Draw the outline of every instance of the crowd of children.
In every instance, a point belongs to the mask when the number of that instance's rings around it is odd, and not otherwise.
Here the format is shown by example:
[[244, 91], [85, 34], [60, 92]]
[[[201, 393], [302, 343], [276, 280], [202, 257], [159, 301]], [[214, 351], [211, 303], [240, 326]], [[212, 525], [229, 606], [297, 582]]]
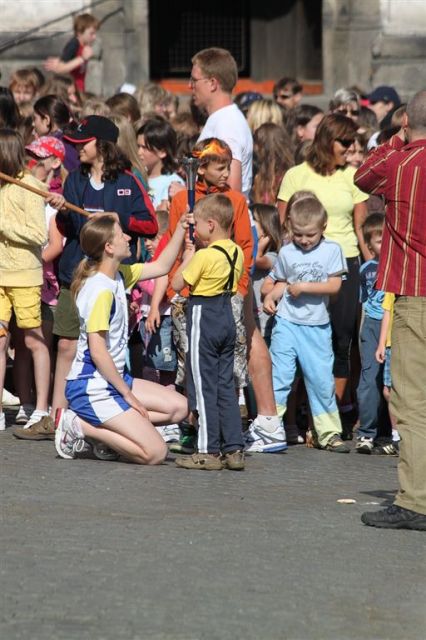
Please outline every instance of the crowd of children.
[[[354, 424], [356, 429], [355, 452], [397, 456], [399, 437], [387, 408], [391, 388], [390, 365], [393, 296], [375, 288], [384, 219], [384, 203], [357, 190], [352, 177], [366, 155], [367, 144], [376, 145], [379, 126], [373, 112], [363, 106], [359, 90], [343, 90], [335, 95], [326, 115], [318, 107], [300, 103], [303, 87], [294, 79], [284, 78], [274, 86], [273, 101], [251, 93], [237, 96], [236, 103], [248, 117], [253, 139], [253, 180], [247, 189], [249, 169], [243, 165], [240, 191], [228, 186], [236, 161], [228, 141], [209, 135], [213, 121], [201, 132], [205, 114], [192, 103], [191, 113], [177, 110], [177, 99], [152, 83], [131, 94], [121, 92], [107, 100], [85, 93], [86, 64], [92, 56], [98, 22], [86, 13], [75, 19], [75, 35], [59, 58], [48, 58], [44, 69], [57, 75], [47, 80], [39, 69], [20, 69], [11, 75], [9, 88], [0, 87], [0, 171], [19, 181], [22, 186], [0, 180], [0, 398], [5, 406], [17, 404], [15, 437], [25, 440], [55, 439], [57, 453], [64, 458], [85, 457], [113, 460], [120, 456], [143, 465], [161, 463], [170, 450], [191, 455], [177, 458], [179, 468], [243, 470], [245, 452], [274, 453], [306, 441], [323, 450], [347, 454]], [[250, 427], [243, 432], [243, 423], [257, 417], [247, 366], [247, 314], [253, 317], [270, 352], [279, 428], [259, 445]], [[354, 297], [345, 354], [337, 344], [339, 314], [349, 290]], [[197, 175], [192, 194], [185, 184], [184, 154], [197, 160]], [[380, 127], [381, 142], [396, 132], [390, 109]], [[345, 360], [351, 374], [336, 372], [335, 355]], [[25, 189], [25, 185], [47, 192], [45, 198]], [[6, 429], [6, 416], [0, 405], [0, 429]], [[69, 209], [69, 203], [86, 211], [85, 215]], [[190, 77], [192, 87], [206, 78]], [[54, 83], [63, 76], [61, 88]]]

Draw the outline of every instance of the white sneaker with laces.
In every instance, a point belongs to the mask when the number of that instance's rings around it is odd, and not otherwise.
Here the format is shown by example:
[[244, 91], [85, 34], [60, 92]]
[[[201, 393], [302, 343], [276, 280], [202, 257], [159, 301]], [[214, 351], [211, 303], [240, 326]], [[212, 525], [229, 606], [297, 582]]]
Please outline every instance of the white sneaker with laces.
[[256, 419], [251, 424], [249, 428], [244, 434], [245, 444], [244, 452], [253, 453], [257, 452], [262, 453], [276, 453], [284, 451], [288, 448], [284, 428], [280, 426], [271, 431], [261, 428]]
[[6, 389], [3, 389], [2, 398], [2, 404], [9, 407], [14, 406], [18, 406], [20, 403], [20, 398], [14, 395]]
[[25, 404], [24, 405], [20, 405], [19, 408], [18, 412], [15, 418], [15, 424], [21, 425], [25, 425], [27, 423], [31, 416], [35, 408], [31, 405]]
[[163, 426], [156, 427], [157, 432], [158, 432], [166, 443], [170, 443], [179, 442], [181, 434], [178, 424], [171, 424]]
[[72, 410], [66, 409], [58, 409], [56, 413], [55, 426], [55, 447], [59, 456], [65, 459], [74, 459], [76, 455], [85, 453], [86, 445], [91, 448], [91, 445], [85, 442], [83, 433], [79, 424], [77, 416]]
[[5, 415], [2, 411], [0, 414], [0, 431], [4, 431], [6, 428], [6, 422]]
[[355, 448], [358, 453], [371, 454], [372, 451], [374, 447], [374, 443], [373, 438], [371, 438], [362, 436], [357, 438], [356, 444]]

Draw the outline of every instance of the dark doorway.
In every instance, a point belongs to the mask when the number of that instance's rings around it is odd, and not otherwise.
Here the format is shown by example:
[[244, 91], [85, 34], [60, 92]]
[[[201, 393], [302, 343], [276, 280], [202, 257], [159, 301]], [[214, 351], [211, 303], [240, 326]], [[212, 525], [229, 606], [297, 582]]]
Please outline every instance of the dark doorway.
[[149, 5], [150, 60], [150, 74], [153, 79], [172, 77], [188, 77], [191, 69], [191, 57], [199, 50], [213, 46], [227, 48], [233, 55], [237, 62], [240, 77], [250, 76], [250, 39], [249, 2], [245, 0], [215, 0], [211, 3], [203, 3], [193, 0], [179, 0], [175, 2], [161, 2], [161, 0], [150, 0]]

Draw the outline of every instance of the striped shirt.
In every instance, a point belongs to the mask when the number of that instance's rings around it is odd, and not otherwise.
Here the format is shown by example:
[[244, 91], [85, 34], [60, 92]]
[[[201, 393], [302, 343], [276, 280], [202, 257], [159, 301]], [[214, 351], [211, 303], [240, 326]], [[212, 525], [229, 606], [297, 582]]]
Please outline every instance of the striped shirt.
[[426, 296], [426, 139], [418, 140], [406, 144], [395, 135], [389, 142], [382, 145], [370, 154], [355, 175], [355, 182], [359, 188], [368, 193], [383, 196], [386, 204], [386, 215], [376, 288], [384, 291], [407, 296]]

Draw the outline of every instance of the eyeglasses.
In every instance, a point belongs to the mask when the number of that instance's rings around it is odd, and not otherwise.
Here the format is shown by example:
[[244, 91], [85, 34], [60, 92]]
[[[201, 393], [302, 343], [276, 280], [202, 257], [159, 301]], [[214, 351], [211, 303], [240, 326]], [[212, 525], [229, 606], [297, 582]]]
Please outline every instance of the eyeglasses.
[[336, 138], [335, 140], [340, 143], [343, 147], [347, 149], [354, 143], [354, 139], [346, 139]]
[[195, 86], [197, 82], [204, 80], [209, 80], [209, 78], [203, 78], [205, 77], [199, 78], [195, 78], [191, 76], [190, 75], [189, 82], [189, 83], [191, 87]]
[[349, 115], [358, 116], [359, 114], [359, 110], [357, 109], [352, 109], [348, 107], [345, 108], [339, 108], [338, 111], [340, 113], [344, 113], [347, 115], [351, 114]]

